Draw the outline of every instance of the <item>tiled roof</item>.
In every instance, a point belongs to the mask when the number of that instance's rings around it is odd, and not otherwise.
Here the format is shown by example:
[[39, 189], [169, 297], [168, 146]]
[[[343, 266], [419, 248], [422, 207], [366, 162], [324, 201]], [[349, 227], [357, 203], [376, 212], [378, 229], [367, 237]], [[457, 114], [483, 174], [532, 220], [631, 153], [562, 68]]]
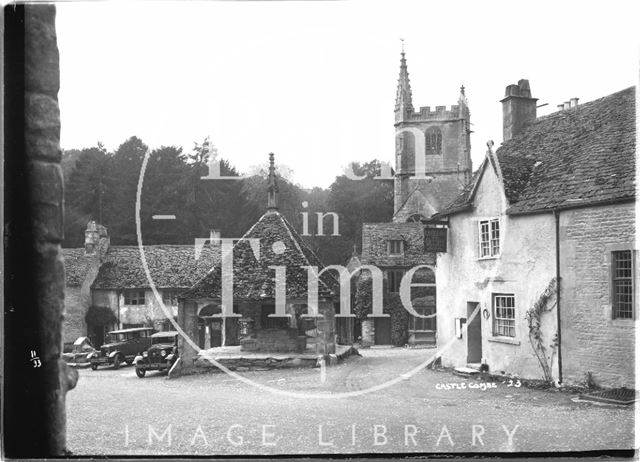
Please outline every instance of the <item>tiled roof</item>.
[[[174, 288], [178, 289], [190, 287], [201, 278], [215, 265], [219, 263], [219, 248], [209, 245], [204, 246], [199, 258], [195, 260], [195, 249], [193, 245], [154, 245], [143, 247], [150, 274], [157, 288]], [[138, 246], [113, 246], [109, 249], [91, 288], [98, 289], [149, 288], [150, 284], [143, 267]]]
[[[511, 204], [508, 213], [522, 213], [561, 207], [590, 204], [612, 200], [630, 199], [635, 196], [636, 117], [635, 106], [635, 86], [603, 98], [546, 116], [535, 121], [519, 136], [503, 144], [497, 153], [503, 171], [512, 169], [515, 173], [504, 179], [507, 196]], [[518, 160], [524, 157], [528, 162]]]
[[[521, 134], [505, 142], [496, 152], [505, 190], [510, 206], [507, 211], [511, 214], [532, 213], [559, 208], [566, 208], [620, 200], [632, 200], [635, 196], [635, 159], [636, 153], [635, 86], [608, 96], [536, 119]], [[474, 176], [472, 181], [459, 196], [438, 215], [447, 215], [468, 209], [472, 206], [475, 187], [480, 178], [481, 167]]]
[[81, 286], [83, 283], [91, 265], [91, 257], [85, 255], [85, 248], [62, 248], [62, 254], [64, 259], [65, 275], [65, 282], [67, 286]]
[[[286, 270], [286, 299], [296, 299], [307, 300], [307, 270], [302, 267], [309, 266], [324, 267], [318, 258], [307, 246], [299, 235], [286, 219], [278, 211], [271, 211], [264, 214], [256, 224], [233, 247], [233, 264], [234, 300], [262, 300], [275, 298], [275, 271], [268, 266], [284, 266]], [[219, 264], [192, 287], [181, 295], [186, 298], [221, 298], [221, 269]], [[331, 298], [337, 290], [337, 281], [330, 273], [324, 272], [318, 283], [318, 293], [320, 298]], [[259, 258], [256, 260], [248, 239], [260, 239]]]

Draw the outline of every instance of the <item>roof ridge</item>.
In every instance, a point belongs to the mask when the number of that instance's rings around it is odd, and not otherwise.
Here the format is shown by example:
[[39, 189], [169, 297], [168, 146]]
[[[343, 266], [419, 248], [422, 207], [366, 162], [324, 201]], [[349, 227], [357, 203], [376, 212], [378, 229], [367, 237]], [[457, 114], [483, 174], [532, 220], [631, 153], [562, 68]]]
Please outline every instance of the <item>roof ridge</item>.
[[[588, 101], [579, 104], [575, 107], [579, 109], [587, 107], [589, 110], [594, 104], [601, 103], [605, 100], [617, 96], [630, 90], [635, 90], [637, 86], [633, 85], [628, 87], [610, 94]], [[566, 109], [561, 109], [550, 113], [543, 116], [537, 117], [531, 124], [535, 124], [540, 121], [544, 121], [556, 117], [567, 114]], [[573, 107], [568, 110], [574, 109]]]

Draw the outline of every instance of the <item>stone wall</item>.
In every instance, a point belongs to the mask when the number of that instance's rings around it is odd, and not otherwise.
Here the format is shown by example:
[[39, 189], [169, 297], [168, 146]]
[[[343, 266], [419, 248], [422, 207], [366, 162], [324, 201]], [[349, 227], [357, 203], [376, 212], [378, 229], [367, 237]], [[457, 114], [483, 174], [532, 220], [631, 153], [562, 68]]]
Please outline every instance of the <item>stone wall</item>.
[[[617, 250], [636, 249], [635, 238], [635, 203], [628, 203], [563, 211], [560, 215], [561, 249], [561, 312], [563, 380], [572, 383], [584, 381], [586, 372], [590, 372], [597, 384], [604, 386], [626, 386], [631, 388], [635, 387], [635, 321], [631, 319], [612, 319], [611, 280], [611, 252]], [[635, 258], [636, 292], [638, 287], [638, 257], [636, 253]], [[636, 294], [635, 314], [637, 320], [638, 305]]]
[[306, 337], [298, 335], [298, 330], [290, 328], [286, 329], [266, 328], [268, 329], [260, 329], [256, 331], [255, 339], [246, 340], [242, 342], [241, 351], [287, 352], [303, 352], [306, 346]]
[[[4, 112], [10, 116], [5, 125], [5, 261], [9, 283], [5, 285], [5, 368], [9, 373], [4, 376], [4, 421], [11, 423], [5, 427], [4, 442], [5, 456], [10, 458], [60, 456], [66, 453], [66, 426], [65, 403], [66, 392], [74, 387], [78, 376], [61, 358], [65, 278], [60, 246], [63, 238], [63, 184], [60, 164], [61, 152], [59, 144], [60, 124], [57, 96], [59, 85], [59, 62], [55, 25], [55, 6], [41, 5], [11, 5], [4, 9], [5, 31], [6, 87]], [[30, 359], [35, 354], [41, 365]]]
[[[420, 223], [363, 223], [363, 247], [361, 259], [362, 264], [370, 264], [383, 267], [408, 267], [424, 264], [435, 265], [435, 253], [424, 253], [424, 225]], [[396, 239], [404, 240], [404, 254], [395, 256], [388, 254], [387, 241]]]
[[81, 287], [71, 287], [67, 286], [65, 290], [65, 311], [63, 331], [63, 343], [73, 343], [78, 337], [88, 335], [87, 328], [85, 319], [87, 304], [84, 303], [84, 299], [81, 293]]

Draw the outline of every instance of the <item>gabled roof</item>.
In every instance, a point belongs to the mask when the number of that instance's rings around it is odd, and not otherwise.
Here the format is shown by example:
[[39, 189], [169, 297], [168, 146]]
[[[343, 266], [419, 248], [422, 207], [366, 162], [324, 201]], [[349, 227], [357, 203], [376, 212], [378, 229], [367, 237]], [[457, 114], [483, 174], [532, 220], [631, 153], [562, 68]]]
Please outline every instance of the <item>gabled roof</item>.
[[[501, 173], [504, 192], [510, 205], [506, 212], [512, 214], [533, 213], [614, 201], [633, 200], [635, 196], [635, 159], [636, 153], [635, 86], [602, 98], [539, 118], [526, 127], [521, 134], [505, 142], [497, 151], [495, 157], [488, 155], [487, 159], [497, 158], [497, 172]], [[468, 210], [473, 206], [473, 194], [481, 177], [486, 161], [475, 173], [471, 182], [458, 197], [436, 216], [444, 216]]]
[[473, 200], [478, 186], [480, 182], [485, 168], [490, 165], [495, 168], [494, 156], [489, 151], [479, 168], [474, 172], [470, 181], [455, 199], [439, 212], [431, 216], [430, 219], [436, 219], [453, 214], [469, 210], [473, 207]]
[[[304, 266], [315, 266], [320, 270], [324, 267], [316, 255], [309, 249], [300, 236], [287, 220], [275, 209], [264, 214], [260, 219], [233, 247], [233, 264], [234, 300], [271, 300], [275, 298], [275, 271], [268, 266], [284, 266], [286, 270], [286, 298], [307, 300], [307, 271]], [[196, 298], [221, 299], [221, 266], [217, 265], [205, 276], [188, 290], [183, 293], [182, 297], [190, 299]], [[318, 280], [318, 298], [331, 298], [337, 289], [337, 281], [326, 271]], [[259, 259], [256, 259], [248, 239], [258, 239], [260, 243], [259, 252]]]
[[[144, 247], [144, 252], [150, 274], [157, 288], [187, 289], [196, 281], [204, 276], [211, 267], [219, 263], [219, 248], [208, 245], [203, 248], [199, 258], [195, 260], [195, 250], [193, 245], [153, 245]], [[91, 288], [101, 289], [150, 288], [150, 284], [143, 267], [138, 246], [111, 246], [108, 251]]]

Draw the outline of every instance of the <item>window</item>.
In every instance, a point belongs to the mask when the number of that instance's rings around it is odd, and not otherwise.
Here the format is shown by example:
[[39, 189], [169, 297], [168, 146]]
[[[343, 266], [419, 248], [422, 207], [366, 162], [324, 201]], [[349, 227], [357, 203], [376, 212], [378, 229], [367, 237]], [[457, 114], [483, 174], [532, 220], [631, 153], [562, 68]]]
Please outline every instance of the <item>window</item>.
[[404, 251], [404, 242], [401, 240], [389, 240], [387, 243], [387, 250], [389, 255], [402, 255]]
[[499, 219], [491, 219], [489, 220], [484, 220], [479, 222], [479, 254], [480, 258], [494, 257], [500, 255], [500, 232]]
[[177, 306], [178, 304], [177, 295], [177, 291], [171, 290], [163, 290], [162, 295], [163, 302], [165, 305], [172, 306]]
[[124, 305], [145, 305], [145, 292], [142, 288], [142, 290], [128, 290], [124, 291]]
[[[411, 315], [410, 329], [417, 331], [436, 331], [436, 320], [435, 316], [431, 318], [419, 318]], [[431, 315], [435, 315], [435, 306], [414, 306], [415, 311], [422, 316]]]
[[493, 336], [515, 337], [515, 299], [514, 295], [506, 294], [493, 294]]
[[388, 291], [391, 293], [398, 293], [400, 288], [400, 284], [405, 271], [399, 270], [391, 270], [387, 272], [388, 282]]
[[435, 128], [427, 131], [425, 134], [426, 154], [429, 155], [441, 154], [442, 148], [442, 135], [440, 130]]
[[633, 284], [633, 255], [632, 250], [612, 251], [612, 315], [614, 319], [634, 319], [633, 304], [634, 289]]

